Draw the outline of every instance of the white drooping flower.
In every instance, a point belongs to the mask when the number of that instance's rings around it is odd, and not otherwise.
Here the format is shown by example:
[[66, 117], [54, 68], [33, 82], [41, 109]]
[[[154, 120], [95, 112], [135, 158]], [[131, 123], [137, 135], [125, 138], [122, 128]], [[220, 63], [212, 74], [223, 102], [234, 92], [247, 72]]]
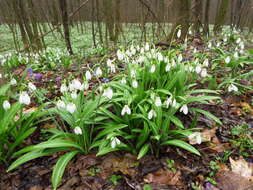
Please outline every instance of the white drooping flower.
[[180, 112], [183, 112], [186, 116], [188, 113], [188, 108], [186, 104], [185, 104], [180, 108]]
[[76, 91], [73, 91], [71, 94], [71, 98], [74, 99], [78, 98], [77, 97], [77, 95]]
[[36, 87], [33, 83], [29, 82], [28, 84], [28, 88], [32, 91], [35, 91], [37, 88]]
[[237, 59], [239, 58], [239, 55], [237, 51], [234, 53], [234, 58]]
[[230, 84], [228, 87], [228, 92], [232, 92], [233, 91], [237, 92], [238, 91], [238, 87], [233, 84]]
[[180, 38], [181, 36], [181, 30], [180, 28], [177, 32], [177, 38]]
[[110, 69], [110, 71], [111, 73], [115, 73], [116, 71], [116, 69], [115, 64], [111, 64]]
[[146, 58], [144, 56], [140, 56], [139, 58], [138, 56], [137, 62], [139, 63], [143, 63], [144, 62]]
[[152, 109], [151, 109], [148, 114], [148, 119], [150, 120], [155, 117], [156, 117], [156, 112]]
[[112, 64], [114, 60], [108, 59], [107, 62], [107, 66], [110, 67], [111, 67]]
[[132, 78], [136, 78], [136, 72], [133, 68], [130, 72], [131, 79]]
[[122, 83], [120, 84], [126, 84], [127, 82], [125, 77], [123, 77], [120, 82]]
[[64, 109], [66, 108], [66, 107], [65, 103], [61, 100], [59, 100], [56, 105], [58, 107], [56, 108], [62, 109], [60, 108]]
[[10, 105], [9, 101], [5, 100], [3, 103], [3, 107], [5, 111], [6, 110], [10, 109], [11, 105]]
[[98, 78], [102, 76], [102, 71], [100, 67], [98, 67], [95, 71], [96, 78], [97, 76]]
[[207, 69], [204, 68], [204, 70], [203, 68], [200, 74], [200, 76], [204, 78], [205, 77], [207, 76]]
[[176, 107], [177, 103], [175, 98], [172, 102], [171, 106], [174, 107]]
[[155, 106], [159, 107], [160, 105], [161, 107], [162, 103], [160, 97], [157, 96], [155, 99]]
[[194, 47], [193, 53], [196, 54], [197, 53], [197, 49], [195, 48]]
[[77, 125], [74, 129], [74, 133], [77, 135], [82, 135], [82, 129], [78, 126]]
[[167, 99], [164, 103], [167, 109], [172, 103], [172, 97], [171, 97], [167, 98]]
[[230, 63], [231, 60], [229, 56], [228, 55], [225, 59], [225, 63], [228, 63], [226, 64]]
[[202, 70], [200, 66], [198, 64], [197, 67], [196, 66], [195, 70], [198, 75], [201, 71]]
[[212, 48], [212, 43], [210, 42], [209, 41], [208, 46], [209, 49]]
[[73, 103], [68, 103], [66, 107], [66, 110], [71, 113], [74, 113], [76, 109], [76, 105]]
[[63, 93], [67, 91], [68, 89], [66, 85], [67, 84], [62, 84], [60, 88], [61, 93]]
[[155, 72], [156, 68], [157, 67], [153, 64], [150, 69], [150, 72], [153, 73]]
[[170, 64], [167, 64], [165, 68], [166, 73], [167, 72], [170, 71], [171, 67]]
[[137, 80], [133, 80], [132, 82], [132, 86], [133, 88], [137, 88], [138, 87], [138, 83]]
[[163, 55], [159, 52], [158, 54], [157, 52], [157, 58], [160, 62], [164, 60], [164, 59]]
[[188, 136], [189, 142], [191, 144], [201, 144], [202, 140], [201, 137], [201, 133], [199, 132], [195, 132], [193, 133]]
[[106, 88], [103, 93], [103, 96], [107, 97], [108, 99], [112, 99], [113, 95], [113, 90], [109, 87], [110, 88]]
[[13, 78], [10, 82], [11, 85], [16, 85], [17, 83], [16, 79]]
[[119, 139], [116, 137], [112, 137], [111, 140], [111, 147], [114, 148], [121, 143]]
[[237, 45], [238, 44], [241, 42], [241, 38], [238, 38], [236, 41]]
[[116, 54], [117, 54], [118, 61], [119, 59], [120, 61], [124, 59], [124, 56], [123, 51], [122, 53], [119, 49]]
[[89, 89], [89, 85], [88, 81], [85, 81], [83, 84], [83, 88], [84, 90], [88, 90]]
[[90, 72], [91, 71], [86, 71], [85, 76], [86, 80], [91, 80], [92, 76]]
[[126, 114], [130, 115], [131, 114], [131, 110], [129, 106], [127, 105], [125, 105], [122, 110], [121, 113], [122, 117], [123, 116]]
[[3, 77], [1, 73], [0, 74], [0, 79], [4, 78]]
[[145, 47], [145, 51], [149, 51], [150, 47], [151, 46], [147, 43], [146, 42], [144, 49]]
[[179, 54], [178, 58], [178, 62], [181, 62], [183, 59], [182, 54]]
[[209, 60], [206, 58], [203, 63], [203, 66], [208, 67], [209, 65]]
[[77, 79], [76, 79], [72, 80], [72, 81], [69, 85], [69, 87], [70, 91], [79, 90], [83, 90], [83, 86], [81, 82]]
[[19, 99], [19, 103], [22, 104], [29, 105], [30, 103], [30, 98], [26, 91], [24, 91], [20, 93]]

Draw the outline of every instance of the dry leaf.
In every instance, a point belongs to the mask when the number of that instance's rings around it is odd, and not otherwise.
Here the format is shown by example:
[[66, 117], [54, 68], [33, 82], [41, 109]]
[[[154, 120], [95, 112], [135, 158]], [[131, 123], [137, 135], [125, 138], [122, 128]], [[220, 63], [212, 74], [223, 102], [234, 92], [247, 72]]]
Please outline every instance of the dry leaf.
[[253, 167], [247, 162], [243, 159], [242, 158], [236, 161], [234, 160], [230, 157], [229, 159], [230, 161], [232, 172], [233, 172], [240, 175], [244, 177], [251, 178], [253, 174]]

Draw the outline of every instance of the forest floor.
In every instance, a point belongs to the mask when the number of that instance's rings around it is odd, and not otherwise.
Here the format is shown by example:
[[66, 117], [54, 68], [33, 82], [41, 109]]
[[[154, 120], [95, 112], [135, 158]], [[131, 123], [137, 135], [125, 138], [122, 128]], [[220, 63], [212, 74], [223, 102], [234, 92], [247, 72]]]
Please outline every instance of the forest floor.
[[[198, 121], [198, 128], [202, 129], [201, 136], [205, 137], [206, 141], [199, 145], [194, 145], [200, 152], [202, 156], [198, 156], [184, 150], [173, 147], [169, 147], [163, 150], [158, 158], [152, 155], [148, 155], [138, 161], [136, 156], [123, 152], [118, 152], [110, 153], [104, 156], [96, 157], [95, 152], [85, 155], [79, 155], [69, 164], [66, 170], [59, 190], [132, 190], [185, 190], [189, 189], [200, 190], [253, 190], [253, 103], [252, 99], [253, 91], [248, 89], [245, 93], [238, 95], [226, 93], [221, 94], [221, 102], [212, 102], [208, 105], [198, 104], [196, 106], [212, 113], [222, 121], [222, 126], [215, 126], [207, 117], [199, 116]], [[6, 167], [0, 165], [0, 189], [7, 190], [48, 190], [52, 189], [51, 180], [52, 169], [61, 154], [54, 154], [53, 156], [40, 158], [29, 162], [9, 173], [6, 172]], [[87, 66], [87, 63], [92, 64], [97, 59], [93, 57], [92, 60], [86, 59], [80, 67], [82, 69], [77, 71], [74, 63], [69, 70], [65, 70], [58, 68], [45, 73], [41, 81], [34, 82], [38, 88], [47, 88], [48, 91], [46, 95], [48, 99], [52, 100], [59, 95], [59, 86], [57, 80], [60, 74], [61, 79], [66, 78], [71, 75], [77, 77], [81, 75]], [[39, 137], [41, 130], [56, 127], [51, 123], [46, 122], [40, 125], [36, 131], [29, 139], [26, 144], [35, 144], [41, 141]], [[191, 116], [179, 113], [179, 116], [185, 125], [189, 125]], [[20, 66], [12, 72], [16, 75], [21, 77], [27, 68]], [[198, 86], [207, 86], [207, 84], [198, 81]], [[36, 106], [36, 102], [30, 105], [29, 110]], [[252, 65], [244, 69], [248, 71], [253, 69]], [[251, 86], [253, 86], [252, 81], [249, 81]], [[96, 86], [95, 81], [92, 85]]]

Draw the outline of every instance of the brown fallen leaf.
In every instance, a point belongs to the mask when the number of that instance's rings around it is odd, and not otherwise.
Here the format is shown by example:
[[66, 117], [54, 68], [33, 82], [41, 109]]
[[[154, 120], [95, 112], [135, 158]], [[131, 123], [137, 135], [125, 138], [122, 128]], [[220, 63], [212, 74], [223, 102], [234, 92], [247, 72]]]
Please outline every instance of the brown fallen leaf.
[[149, 174], [144, 177], [144, 182], [149, 183], [163, 184], [170, 185], [175, 185], [179, 183], [181, 179], [181, 174], [180, 170], [179, 170], [175, 172], [170, 171], [172, 170], [164, 169], [160, 169], [153, 173], [151, 173]]
[[253, 166], [251, 165], [242, 158], [240, 158], [240, 159], [236, 161], [234, 160], [230, 157], [229, 159], [231, 166], [232, 172], [233, 172], [247, 178], [252, 178], [253, 172]]
[[252, 181], [251, 181], [245, 177], [242, 176], [236, 173], [229, 171], [220, 171], [216, 174], [215, 178], [217, 183], [217, 187], [222, 190], [250, 190], [253, 188], [253, 184]]

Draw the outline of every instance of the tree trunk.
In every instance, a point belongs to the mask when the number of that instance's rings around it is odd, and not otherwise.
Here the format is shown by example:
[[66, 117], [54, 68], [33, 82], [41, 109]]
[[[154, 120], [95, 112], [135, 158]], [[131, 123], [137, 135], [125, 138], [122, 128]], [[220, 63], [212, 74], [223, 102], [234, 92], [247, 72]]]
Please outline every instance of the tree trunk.
[[221, 0], [221, 3], [219, 7], [218, 11], [216, 15], [214, 29], [214, 33], [216, 33], [216, 34], [221, 31], [222, 27], [222, 25], [224, 25], [226, 17], [227, 12], [228, 10], [229, 4], [229, 0]]
[[210, 4], [210, 0], [206, 0], [205, 8], [204, 15], [204, 27], [203, 32], [204, 34], [209, 35], [209, 16]]
[[62, 18], [63, 27], [64, 31], [64, 36], [66, 44], [67, 49], [71, 56], [72, 54], [73, 56], [73, 51], [71, 45], [70, 37], [69, 26], [69, 22], [67, 8], [67, 0], [58, 0], [60, 5], [61, 12]]

